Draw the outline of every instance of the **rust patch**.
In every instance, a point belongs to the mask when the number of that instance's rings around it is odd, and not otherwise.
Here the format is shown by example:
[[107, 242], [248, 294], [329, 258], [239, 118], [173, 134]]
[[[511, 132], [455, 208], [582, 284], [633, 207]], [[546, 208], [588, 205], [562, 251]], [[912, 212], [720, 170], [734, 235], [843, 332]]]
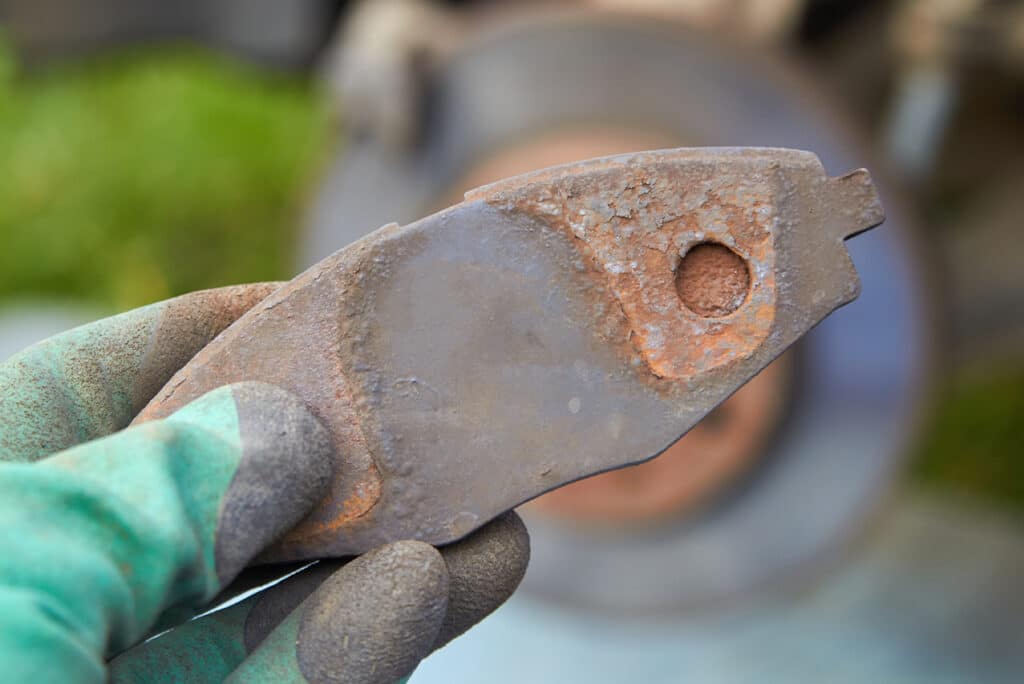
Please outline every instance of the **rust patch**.
[[720, 243], [702, 243], [692, 248], [684, 255], [676, 272], [676, 290], [683, 304], [691, 311], [705, 317], [723, 317], [735, 311], [744, 301], [749, 291], [750, 276], [743, 259]]
[[378, 469], [373, 463], [369, 463], [357, 483], [341, 483], [336, 481], [332, 485], [332, 491], [341, 492], [342, 485], [346, 484], [349, 490], [340, 497], [328, 496], [317, 506], [305, 520], [290, 531], [285, 546], [298, 545], [314, 546], [323, 543], [325, 538], [337, 534], [353, 521], [363, 516], [375, 506], [381, 497], [381, 479]]
[[[608, 317], [608, 310], [619, 307], [626, 318], [629, 339], [651, 373], [664, 379], [684, 379], [749, 357], [766, 338], [774, 322], [776, 294], [773, 231], [775, 220], [775, 168], [753, 156], [749, 167], [740, 169], [711, 162], [679, 165], [669, 155], [647, 153], [540, 172], [468, 192], [467, 201], [482, 200], [511, 212], [525, 213], [570, 236], [590, 267], [600, 272], [606, 306], [594, 313], [599, 320]], [[740, 304], [725, 314], [726, 305], [703, 310], [684, 305], [677, 289], [677, 274], [683, 255], [707, 241], [724, 245], [747, 265], [746, 295]], [[692, 300], [710, 302], [737, 289], [740, 280], [730, 268], [715, 268], [693, 283]]]

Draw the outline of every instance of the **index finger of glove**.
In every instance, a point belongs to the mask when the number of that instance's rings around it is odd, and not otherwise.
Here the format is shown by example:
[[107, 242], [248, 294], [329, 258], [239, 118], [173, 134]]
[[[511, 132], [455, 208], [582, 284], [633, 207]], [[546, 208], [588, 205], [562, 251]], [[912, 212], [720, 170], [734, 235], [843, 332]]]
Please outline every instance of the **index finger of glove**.
[[31, 346], [0, 365], [0, 461], [31, 462], [83, 442], [96, 439], [126, 427], [134, 417], [180, 367], [231, 323], [277, 288], [281, 283], [262, 283], [195, 292], [84, 325]]

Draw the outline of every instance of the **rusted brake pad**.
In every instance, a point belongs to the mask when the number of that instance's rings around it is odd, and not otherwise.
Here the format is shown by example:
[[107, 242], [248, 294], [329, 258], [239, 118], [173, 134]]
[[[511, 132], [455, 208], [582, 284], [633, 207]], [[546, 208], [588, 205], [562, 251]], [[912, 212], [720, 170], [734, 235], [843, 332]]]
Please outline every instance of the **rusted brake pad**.
[[883, 222], [883, 210], [866, 170], [830, 179], [812, 153], [782, 149], [712, 148], [655, 151], [604, 158], [534, 172], [470, 191], [463, 202], [407, 226], [387, 225], [325, 259], [274, 292], [215, 339], [173, 377], [136, 420], [163, 417], [213, 388], [237, 381], [259, 379], [300, 396], [331, 431], [339, 460], [330, 496], [269, 554], [274, 561], [357, 554], [390, 540], [413, 538], [436, 544], [454, 541], [525, 500], [588, 475], [654, 458], [832, 311], [857, 297], [860, 282], [842, 241]]

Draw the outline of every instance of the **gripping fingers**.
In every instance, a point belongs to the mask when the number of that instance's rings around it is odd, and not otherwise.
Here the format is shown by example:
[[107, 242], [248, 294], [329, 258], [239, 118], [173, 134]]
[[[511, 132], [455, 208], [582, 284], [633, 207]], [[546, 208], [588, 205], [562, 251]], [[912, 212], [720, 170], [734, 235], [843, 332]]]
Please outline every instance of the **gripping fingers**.
[[[342, 561], [321, 562], [232, 607], [184, 625], [117, 658], [111, 664], [112, 683], [197, 681], [220, 682], [236, 667], [235, 680], [252, 682], [325, 681], [323, 671], [339, 673], [349, 681], [390, 681], [395, 672], [414, 668], [417, 662], [487, 616], [512, 594], [524, 574], [529, 556], [529, 537], [517, 514], [507, 513], [464, 540], [439, 550], [447, 576], [447, 608], [439, 624], [435, 626], [439, 570], [433, 550], [411, 541], [394, 544], [377, 551], [385, 558], [367, 556], [340, 572]], [[396, 607], [392, 593], [383, 589], [402, 583], [407, 600]], [[387, 655], [381, 656], [363, 647], [366, 633]], [[420, 557], [423, 563], [384, 563], [388, 555], [406, 559]], [[437, 628], [433, 641], [425, 649], [426, 637]], [[373, 580], [374, 574], [389, 575], [390, 579]]]
[[14, 681], [102, 681], [104, 654], [121, 651], [139, 639], [170, 606], [196, 606], [210, 599], [255, 555], [299, 521], [326, 492], [334, 464], [326, 431], [296, 398], [269, 384], [243, 383], [213, 391], [164, 420], [145, 424], [74, 448], [36, 464], [7, 464], [0, 467], [0, 547], [12, 551], [0, 555], [0, 658]]
[[496, 609], [508, 599], [519, 585], [526, 571], [530, 556], [529, 535], [523, 522], [514, 511], [509, 511], [468, 537], [441, 550], [450, 575], [450, 597], [447, 615], [434, 649], [440, 648], [462, 634]]
[[514, 512], [509, 512], [459, 543], [437, 550], [423, 543], [407, 541], [389, 544], [359, 558], [334, 573], [260, 645], [258, 651], [241, 665], [228, 681], [258, 684], [266, 682], [389, 684], [410, 674], [421, 660], [470, 628], [508, 599], [522, 579], [529, 557], [529, 539], [524, 525]]
[[333, 455], [328, 433], [297, 398], [275, 387], [259, 383], [241, 383], [231, 387], [238, 423], [242, 454], [238, 466], [221, 502], [217, 523], [214, 552], [218, 578], [222, 587], [235, 577], [256, 554], [299, 522], [327, 492], [333, 472]]
[[0, 365], [0, 461], [31, 462], [83, 442], [101, 437], [127, 426], [132, 419], [179, 368], [237, 318], [276, 289], [281, 283], [262, 283], [195, 292], [87, 324], [35, 344]]
[[183, 624], [149, 641], [138, 645], [115, 658], [109, 663], [109, 684], [169, 684], [173, 682], [220, 683], [238, 667], [285, 618], [334, 572], [343, 565], [344, 561], [322, 561], [255, 595], [249, 597], [229, 607]]
[[272, 682], [304, 684], [390, 684], [411, 673], [418, 663], [430, 653], [440, 631], [448, 605], [448, 572], [437, 549], [423, 543], [406, 541], [383, 546], [356, 559], [333, 574], [271, 633], [227, 681], [260, 684]]

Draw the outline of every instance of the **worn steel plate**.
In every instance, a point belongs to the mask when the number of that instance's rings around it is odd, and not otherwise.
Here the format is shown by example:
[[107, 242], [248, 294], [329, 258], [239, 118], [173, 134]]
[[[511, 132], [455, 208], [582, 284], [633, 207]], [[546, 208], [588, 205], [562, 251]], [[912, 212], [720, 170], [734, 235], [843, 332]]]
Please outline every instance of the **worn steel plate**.
[[255, 307], [194, 358], [140, 415], [139, 421], [163, 416], [216, 386], [247, 379], [271, 382], [298, 394], [329, 427], [341, 458], [332, 495], [271, 554], [275, 560], [354, 554], [391, 539], [415, 538], [437, 544], [454, 541], [522, 501], [590, 474], [646, 460], [658, 454], [830, 312], [855, 298], [860, 284], [842, 241], [881, 222], [883, 213], [866, 171], [828, 179], [815, 155], [788, 149], [710, 148], [657, 151], [601, 159], [528, 174], [470, 192], [464, 202], [406, 227], [386, 226], [320, 262]]

